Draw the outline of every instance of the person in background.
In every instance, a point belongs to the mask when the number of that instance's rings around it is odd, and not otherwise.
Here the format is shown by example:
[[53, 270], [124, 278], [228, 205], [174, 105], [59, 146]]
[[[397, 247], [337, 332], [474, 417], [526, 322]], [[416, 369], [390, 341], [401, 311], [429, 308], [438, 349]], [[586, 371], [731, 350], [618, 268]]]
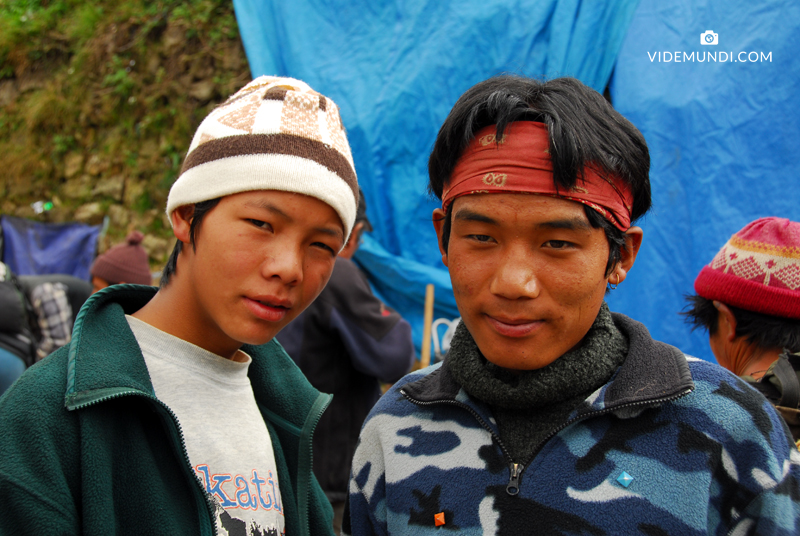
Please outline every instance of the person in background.
[[356, 536], [448, 533], [495, 535], [540, 534], [708, 535], [745, 534], [796, 536], [800, 531], [800, 457], [781, 418], [763, 396], [717, 365], [686, 356], [681, 350], [653, 339], [644, 325], [624, 315], [611, 312], [604, 299], [607, 289], [623, 283], [634, 265], [644, 231], [633, 223], [650, 209], [649, 152], [643, 135], [598, 93], [572, 77], [544, 81], [502, 75], [476, 84], [460, 97], [442, 125], [429, 158], [430, 189], [443, 203], [432, 215], [443, 263], [447, 265], [461, 319], [444, 362], [404, 376], [378, 401], [365, 422], [354, 457], [342, 533]]
[[794, 438], [800, 447], [800, 223], [777, 217], [765, 217], [752, 222], [729, 238], [710, 263], [701, 270], [694, 283], [696, 294], [688, 297], [689, 308], [682, 313], [694, 327], [708, 330], [710, 346], [719, 364], [751, 384], [773, 403], [789, 426]]
[[93, 286], [85, 280], [63, 274], [50, 274], [46, 275], [22, 276], [18, 278], [21, 287], [25, 290], [34, 311], [38, 327], [37, 334], [36, 361], [41, 360], [59, 348], [69, 343], [76, 318], [83, 304], [93, 292]]
[[177, 242], [163, 271], [159, 287], [130, 284], [108, 286], [90, 297], [82, 309], [71, 343], [28, 369], [0, 399], [0, 534], [139, 535], [332, 535], [332, 508], [313, 475], [311, 463], [313, 432], [331, 397], [314, 389], [273, 337], [319, 296], [354, 225], [359, 189], [348, 141], [336, 104], [297, 79], [264, 76], [258, 77], [209, 113], [196, 130], [179, 176], [169, 191], [166, 208]]
[[92, 285], [86, 281], [66, 274], [15, 275], [5, 263], [0, 262], [0, 395], [24, 372], [27, 367], [42, 359], [71, 340], [71, 333], [77, 312], [92, 292]]
[[23, 374], [26, 368], [25, 361], [15, 353], [5, 348], [0, 343], [0, 396]]
[[[127, 237], [124, 243], [116, 245], [96, 258], [90, 270], [92, 284], [78, 278], [64, 274], [24, 275], [14, 276], [4, 264], [0, 271], [8, 277], [4, 280], [5, 285], [16, 285], [18, 292], [0, 293], [0, 304], [5, 312], [0, 322], [0, 395], [29, 367], [71, 341], [73, 325], [81, 306], [91, 294], [110, 285], [124, 283], [151, 285], [152, 281], [147, 253], [140, 244], [144, 236], [140, 231], [133, 231]], [[4, 319], [12, 316], [19, 316], [12, 323]], [[18, 305], [19, 301], [24, 305], [21, 309]], [[22, 332], [20, 326], [24, 326], [26, 332]]]
[[360, 190], [356, 223], [348, 241], [338, 257], [330, 280], [318, 298], [276, 337], [316, 389], [335, 395], [332, 403], [320, 420], [314, 440], [314, 472], [334, 510], [334, 532], [339, 533], [347, 494], [350, 464], [364, 419], [381, 394], [379, 382], [394, 382], [410, 370], [415, 357], [410, 325], [372, 293], [366, 277], [351, 259], [358, 247], [362, 233], [373, 229], [366, 215], [366, 202]]
[[[34, 324], [32, 331], [35, 337], [35, 355], [31, 361], [26, 360], [27, 366], [42, 359], [71, 341], [74, 322], [82, 305], [91, 294], [110, 285], [125, 283], [152, 285], [152, 280], [147, 253], [140, 244], [144, 236], [140, 231], [133, 231], [127, 237], [124, 243], [118, 244], [96, 258], [90, 270], [92, 280], [90, 284], [78, 278], [64, 274], [26, 275], [17, 276], [16, 280], [32, 310], [31, 320]], [[3, 390], [1, 386], [4, 382], [0, 381], [0, 394]]]
[[90, 271], [92, 278], [93, 291], [96, 292], [111, 285], [126, 283], [144, 285], [152, 285], [152, 278], [147, 253], [141, 245], [144, 236], [139, 230], [133, 230], [126, 238], [125, 242], [112, 247], [95, 259]]
[[37, 338], [36, 331], [35, 314], [28, 298], [19, 283], [18, 278], [5, 263], [0, 262], [0, 396], [23, 374], [27, 367], [35, 361], [36, 342]]

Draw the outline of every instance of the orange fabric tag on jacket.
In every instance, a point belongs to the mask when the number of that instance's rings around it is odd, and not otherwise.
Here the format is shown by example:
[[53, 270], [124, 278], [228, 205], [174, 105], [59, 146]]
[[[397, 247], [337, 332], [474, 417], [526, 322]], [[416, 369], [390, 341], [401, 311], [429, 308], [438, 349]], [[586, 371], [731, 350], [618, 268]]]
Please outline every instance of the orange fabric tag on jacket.
[[440, 513], [435, 514], [434, 519], [435, 517], [435, 524], [436, 526], [440, 526], [445, 524], [445, 516], [444, 512], [440, 512]]

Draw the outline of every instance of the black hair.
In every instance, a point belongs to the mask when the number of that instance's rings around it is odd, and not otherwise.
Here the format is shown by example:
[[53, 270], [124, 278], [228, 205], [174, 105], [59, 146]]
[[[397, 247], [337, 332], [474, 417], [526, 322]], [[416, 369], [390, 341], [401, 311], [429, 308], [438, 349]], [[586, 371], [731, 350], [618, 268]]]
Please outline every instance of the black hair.
[[[800, 351], [800, 320], [785, 318], [762, 314], [731, 306], [726, 304], [736, 320], [736, 337], [744, 336], [749, 343], [754, 343], [759, 347], [764, 349], [781, 348], [788, 348], [791, 353]], [[688, 303], [686, 309], [680, 313], [692, 326], [693, 330], [703, 328], [712, 336], [716, 334], [718, 323], [719, 310], [713, 305], [713, 301], [697, 295], [685, 296]]]
[[[644, 137], [631, 123], [615, 110], [602, 95], [573, 78], [559, 78], [545, 82], [513, 75], [502, 75], [476, 84], [459, 98], [440, 129], [428, 162], [430, 193], [441, 199], [443, 190], [464, 150], [479, 130], [487, 126], [496, 125], [496, 138], [500, 140], [507, 126], [516, 121], [535, 121], [545, 123], [550, 139], [549, 148], [553, 166], [553, 180], [557, 188], [571, 189], [583, 175], [583, 169], [588, 165], [601, 172], [618, 176], [630, 187], [633, 197], [631, 220], [635, 221], [650, 209], [651, 199], [649, 176], [650, 156]], [[604, 229], [610, 248], [607, 275], [621, 258], [619, 246], [626, 244], [624, 234], [593, 209], [586, 207], [587, 218], [593, 227]], [[444, 224], [442, 246], [447, 251], [451, 214], [449, 209]]]
[[[195, 204], [191, 218], [190, 227], [190, 241], [194, 251], [196, 248], [196, 238], [200, 225], [207, 214], [212, 209], [217, 205], [221, 198], [210, 199]], [[177, 241], [169, 258], [162, 271], [159, 288], [164, 288], [169, 282], [171, 276], [177, 272], [177, 260], [179, 255], [182, 250], [182, 241]]]

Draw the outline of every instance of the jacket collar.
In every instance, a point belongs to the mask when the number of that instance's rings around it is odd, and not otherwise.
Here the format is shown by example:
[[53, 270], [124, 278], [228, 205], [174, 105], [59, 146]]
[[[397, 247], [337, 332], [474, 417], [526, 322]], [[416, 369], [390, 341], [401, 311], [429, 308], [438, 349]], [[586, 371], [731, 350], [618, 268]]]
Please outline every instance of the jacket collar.
[[[157, 292], [157, 287], [124, 284], [111, 286], [92, 295], [83, 306], [75, 321], [72, 340], [68, 352], [67, 388], [65, 398], [65, 408], [73, 410], [118, 396], [135, 394], [155, 397], [150, 376], [140, 349], [125, 317], [143, 307]], [[320, 393], [311, 386], [277, 341], [273, 339], [268, 344], [257, 346], [246, 345], [241, 348], [253, 358], [248, 373], [257, 403], [273, 417], [301, 429], [305, 423], [306, 417]]]
[[[694, 383], [684, 354], [676, 348], [653, 339], [644, 325], [622, 314], [612, 313], [615, 325], [629, 340], [629, 349], [625, 361], [610, 381], [593, 394], [589, 400], [592, 411], [632, 404], [655, 404], [678, 397], [694, 389]], [[450, 372], [446, 363], [422, 378], [403, 386], [404, 395], [420, 402], [435, 402], [443, 400], [465, 401], [465, 394]]]

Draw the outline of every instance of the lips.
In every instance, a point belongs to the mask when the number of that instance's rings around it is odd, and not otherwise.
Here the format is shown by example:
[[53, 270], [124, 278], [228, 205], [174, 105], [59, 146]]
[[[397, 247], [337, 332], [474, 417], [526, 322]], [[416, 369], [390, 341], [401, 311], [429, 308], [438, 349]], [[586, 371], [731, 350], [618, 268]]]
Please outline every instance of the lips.
[[518, 318], [495, 317], [495, 316], [486, 315], [486, 319], [496, 332], [503, 336], [516, 338], [526, 336], [535, 331], [544, 324], [544, 320], [538, 320]]
[[270, 296], [244, 297], [245, 304], [252, 314], [258, 318], [270, 322], [280, 322], [286, 315], [291, 307], [291, 301]]

